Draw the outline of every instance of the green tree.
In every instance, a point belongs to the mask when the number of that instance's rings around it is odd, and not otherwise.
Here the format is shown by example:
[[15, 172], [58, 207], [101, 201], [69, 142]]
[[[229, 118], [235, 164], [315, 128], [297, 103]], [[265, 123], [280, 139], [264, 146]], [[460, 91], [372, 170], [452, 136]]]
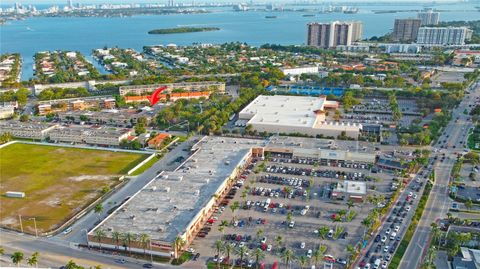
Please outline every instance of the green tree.
[[120, 232], [116, 231], [113, 231], [111, 234], [112, 239], [115, 243], [115, 249], [118, 249], [121, 236]]
[[237, 254], [240, 258], [241, 263], [240, 264], [240, 268], [242, 268], [243, 264], [243, 259], [248, 251], [248, 248], [245, 246], [240, 247], [237, 251]]
[[295, 260], [296, 257], [291, 249], [287, 249], [282, 253], [281, 257], [285, 264], [285, 268], [288, 268], [290, 262], [294, 260]]
[[146, 132], [146, 128], [144, 124], [139, 122], [137, 123], [136, 123], [135, 127], [135, 131], [137, 135], [138, 135], [142, 134]]
[[37, 267], [38, 263], [39, 252], [34, 252], [31, 256], [27, 261], [27, 263], [29, 266], [33, 266]]
[[179, 257], [178, 253], [183, 250], [183, 246], [184, 247], [186, 243], [185, 240], [178, 236], [177, 236], [174, 242], [175, 258], [177, 258]]
[[101, 214], [103, 213], [104, 209], [103, 205], [101, 203], [97, 203], [99, 204], [95, 205], [94, 209], [94, 213], [97, 214], [99, 219], [100, 219]]
[[129, 254], [131, 255], [131, 242], [135, 240], [136, 236], [133, 234], [129, 232], [125, 232], [127, 233], [123, 233], [121, 237], [123, 245], [125, 249], [125, 251], [129, 250]]
[[255, 260], [256, 265], [255, 265], [257, 269], [259, 268], [259, 264], [261, 260], [262, 261], [265, 257], [265, 254], [263, 250], [259, 248], [256, 248], [254, 251], [253, 256], [254, 254]]
[[307, 266], [309, 261], [307, 257], [303, 255], [302, 255], [298, 258], [298, 262], [300, 263], [301, 268], [303, 268]]
[[472, 209], [473, 205], [473, 203], [471, 199], [469, 198], [464, 204], [467, 209], [470, 210]]
[[323, 240], [325, 240], [328, 233], [329, 233], [330, 229], [328, 227], [324, 226], [318, 229], [318, 236]]
[[234, 251], [234, 247], [230, 244], [227, 242], [226, 242], [223, 247], [223, 252], [226, 256], [226, 259], [229, 260], [230, 260], [230, 257], [233, 251]]
[[146, 256], [146, 249], [150, 242], [150, 237], [149, 235], [145, 233], [141, 233], [139, 237], [139, 240], [142, 246], [144, 252], [144, 256]]
[[22, 261], [24, 258], [24, 254], [21, 252], [15, 252], [11, 255], [11, 259], [14, 264], [18, 267], [19, 267], [19, 265]]
[[100, 229], [96, 229], [94, 232], [94, 236], [97, 241], [98, 241], [100, 250], [101, 250], [102, 246], [101, 245], [102, 240], [105, 236], [106, 234], [104, 230]]
[[29, 120], [29, 116], [26, 114], [22, 114], [19, 119], [21, 122], [27, 122]]

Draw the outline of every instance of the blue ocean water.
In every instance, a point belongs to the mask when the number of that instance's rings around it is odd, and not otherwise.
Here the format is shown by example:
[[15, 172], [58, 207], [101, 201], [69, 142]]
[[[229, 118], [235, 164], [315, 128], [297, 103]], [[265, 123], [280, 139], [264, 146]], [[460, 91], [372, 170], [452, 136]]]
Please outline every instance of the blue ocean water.
[[[28, 79], [32, 76], [33, 56], [37, 51], [54, 50], [77, 50], [88, 56], [93, 49], [109, 46], [115, 46], [140, 50], [146, 45], [165, 44], [174, 43], [178, 45], [189, 45], [195, 42], [208, 43], [221, 43], [235, 41], [239, 41], [258, 46], [266, 43], [287, 44], [304, 44], [306, 39], [306, 23], [314, 21], [350, 20], [359, 20], [364, 22], [364, 37], [370, 37], [376, 35], [383, 35], [391, 30], [395, 18], [415, 17], [416, 13], [410, 12], [374, 14], [371, 10], [394, 9], [400, 9], [407, 10], [424, 8], [424, 5], [391, 5], [359, 6], [360, 12], [356, 14], [344, 14], [338, 13], [320, 14], [316, 13], [314, 17], [303, 17], [302, 14], [314, 14], [307, 12], [266, 12], [262, 11], [234, 12], [230, 8], [218, 9], [211, 13], [203, 14], [186, 14], [147, 16], [139, 16], [119, 18], [98, 18], [94, 17], [82, 18], [31, 18], [21, 21], [11, 21], [4, 25], [0, 26], [0, 49], [1, 53], [10, 52], [19, 52], [23, 57], [22, 79]], [[429, 6], [438, 9], [452, 11], [441, 13], [440, 19], [445, 21], [458, 20], [474, 20], [480, 18], [480, 14], [472, 3], [461, 3], [454, 5], [443, 5]], [[212, 26], [222, 28], [219, 31], [181, 34], [161, 35], [148, 35], [148, 31], [157, 28], [166, 28], [179, 26]], [[266, 19], [265, 15], [276, 15], [277, 19]]]

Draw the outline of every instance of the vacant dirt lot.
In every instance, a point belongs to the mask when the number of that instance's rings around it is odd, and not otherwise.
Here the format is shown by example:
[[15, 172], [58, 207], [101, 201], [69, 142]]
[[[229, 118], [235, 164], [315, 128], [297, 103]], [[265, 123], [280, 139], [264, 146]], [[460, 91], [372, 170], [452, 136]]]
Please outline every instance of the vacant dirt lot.
[[[71, 216], [89, 204], [102, 194], [102, 187], [112, 187], [119, 183], [118, 178], [149, 155], [105, 151], [24, 144], [16, 143], [0, 149], [0, 226], [20, 230], [19, 215], [21, 215], [24, 231], [34, 233], [34, 225], [33, 218], [36, 219], [38, 231], [43, 232], [51, 230], [57, 227]], [[26, 193], [26, 198], [7, 198], [4, 194], [8, 191], [17, 191]]]

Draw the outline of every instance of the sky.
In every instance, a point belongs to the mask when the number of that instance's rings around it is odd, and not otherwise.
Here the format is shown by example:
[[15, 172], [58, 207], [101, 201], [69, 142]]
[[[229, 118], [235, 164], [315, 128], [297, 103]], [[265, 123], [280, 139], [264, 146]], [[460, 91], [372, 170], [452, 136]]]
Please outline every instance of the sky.
[[[167, 3], [167, 0], [73, 0], [74, 3], [88, 4], [111, 3]], [[13, 4], [16, 2], [23, 4], [66, 4], [67, 0], [57, 1], [59, 0], [0, 0], [1, 5]], [[331, 3], [338, 2], [385, 2], [398, 3], [398, 0], [375, 0], [377, 1], [368, 0], [316, 0], [319, 2]], [[195, 0], [201, 2], [230, 2], [248, 2], [251, 0]], [[293, 2], [296, 0], [253, 0], [253, 2], [260, 2], [264, 3], [269, 2], [273, 3], [282, 2]], [[432, 0], [409, 0], [405, 2], [432, 2]], [[185, 2], [190, 4], [192, 0], [174, 0], [179, 3]], [[452, 2], [452, 0], [437, 0], [434, 2]], [[479, 2], [479, 0], [470, 0], [470, 2]], [[300, 1], [297, 0], [297, 2], [302, 2]]]

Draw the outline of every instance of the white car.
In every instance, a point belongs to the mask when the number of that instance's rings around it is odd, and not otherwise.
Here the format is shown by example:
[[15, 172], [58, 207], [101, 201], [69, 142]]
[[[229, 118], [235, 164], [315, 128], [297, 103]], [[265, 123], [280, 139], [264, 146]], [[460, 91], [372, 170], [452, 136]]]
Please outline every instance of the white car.
[[306, 248], [305, 247], [305, 242], [301, 242], [300, 247], [302, 249]]
[[295, 224], [295, 221], [291, 221], [288, 226], [290, 227], [288, 228], [293, 228]]
[[383, 251], [386, 252], [388, 252], [389, 248], [388, 244], [387, 246], [385, 246]]
[[385, 232], [386, 235], [390, 234], [391, 230], [389, 227]]
[[267, 238], [265, 237], [264, 236], [261, 240], [261, 243], [264, 243], [262, 244], [266, 243]]
[[390, 236], [390, 240], [394, 240], [397, 234], [396, 232], [392, 232]]
[[310, 248], [307, 252], [306, 256], [308, 257], [306, 258], [312, 258], [312, 251]]
[[396, 225], [398, 226], [395, 226], [394, 230], [395, 232], [399, 232], [400, 228], [400, 226]]
[[388, 262], [386, 261], [385, 260], [382, 264], [382, 269], [386, 269], [388, 266]]
[[411, 192], [409, 192], [408, 196], [411, 197], [413, 196], [413, 193]]
[[407, 212], [409, 212], [411, 208], [410, 206], [407, 206], [406, 209]]
[[268, 245], [266, 250], [270, 252], [272, 249], [272, 245], [270, 245], [272, 244]]
[[381, 242], [383, 243], [386, 242], [387, 238], [388, 237], [384, 236], [381, 238]]

